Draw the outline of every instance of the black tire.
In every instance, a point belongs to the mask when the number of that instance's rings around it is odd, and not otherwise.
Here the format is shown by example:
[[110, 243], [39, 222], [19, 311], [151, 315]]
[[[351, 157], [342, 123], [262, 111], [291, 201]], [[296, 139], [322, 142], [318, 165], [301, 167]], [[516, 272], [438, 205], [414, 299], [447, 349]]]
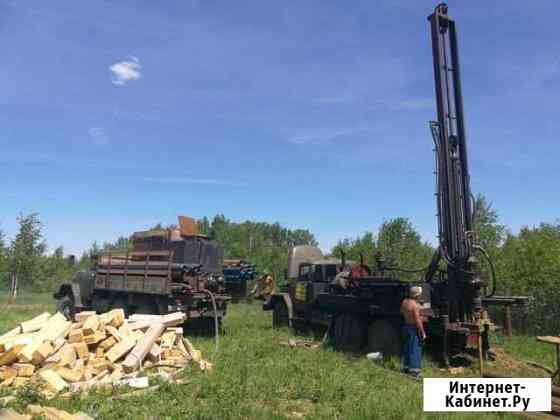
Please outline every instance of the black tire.
[[368, 332], [367, 336], [368, 340], [368, 351], [373, 352], [380, 352], [384, 358], [388, 357], [399, 356], [401, 355], [402, 347], [402, 342], [400, 333], [396, 324], [387, 320], [374, 320], [368, 327]]
[[289, 325], [289, 315], [287, 307], [284, 301], [277, 300], [273, 306], [273, 328], [281, 328], [285, 327]]
[[349, 314], [341, 314], [334, 319], [333, 334], [335, 348], [342, 351], [351, 352], [357, 352], [362, 348], [364, 340], [364, 324], [361, 319], [356, 316]]
[[57, 300], [57, 311], [63, 314], [67, 320], [72, 321], [75, 314], [76, 310], [74, 303], [69, 296], [64, 296]]

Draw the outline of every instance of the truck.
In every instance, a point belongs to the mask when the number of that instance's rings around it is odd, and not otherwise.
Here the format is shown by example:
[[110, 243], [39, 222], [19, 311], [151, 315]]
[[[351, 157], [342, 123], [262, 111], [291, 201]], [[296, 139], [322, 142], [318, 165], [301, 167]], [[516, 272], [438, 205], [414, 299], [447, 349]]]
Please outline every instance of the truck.
[[[491, 258], [479, 242], [474, 228], [463, 104], [460, 76], [459, 54], [455, 21], [448, 14], [448, 6], [442, 2], [429, 17], [432, 45], [437, 115], [437, 121], [430, 121], [430, 129], [435, 147], [436, 175], [436, 195], [439, 244], [430, 263], [420, 269], [397, 267], [386, 267], [382, 258], [378, 258], [373, 268], [361, 263], [333, 265], [321, 261], [322, 255], [318, 249], [296, 247], [290, 252], [289, 261], [290, 280], [286, 289], [273, 295], [263, 306], [263, 310], [273, 310], [273, 326], [305, 324], [311, 326], [325, 326], [336, 348], [349, 351], [358, 351], [367, 346], [368, 350], [381, 353], [385, 356], [399, 355], [401, 347], [400, 326], [402, 322], [400, 307], [402, 300], [408, 296], [412, 286], [421, 286], [423, 291], [421, 301], [428, 341], [437, 349], [445, 365], [449, 365], [449, 356], [463, 351], [470, 345], [477, 347], [481, 362], [489, 349], [489, 332], [493, 326], [486, 309], [491, 305], [524, 305], [528, 299], [523, 296], [496, 296], [496, 279]], [[399, 280], [398, 272], [418, 272], [418, 281], [406, 282]], [[481, 258], [487, 261], [491, 274], [488, 279], [481, 275]]]
[[247, 299], [248, 293], [248, 286], [250, 281], [254, 280], [257, 273], [255, 265], [241, 258], [229, 258], [223, 260], [223, 267], [222, 267], [226, 291], [232, 298], [232, 303], [234, 303]]
[[205, 236], [198, 233], [196, 222], [190, 218], [179, 216], [179, 228], [155, 229], [134, 233], [131, 237], [132, 248], [125, 250], [108, 250], [92, 256], [91, 267], [85, 270], [79, 271], [67, 282], [63, 283], [54, 294], [57, 304], [57, 309], [68, 318], [81, 311], [92, 310], [101, 313], [117, 308], [122, 308], [126, 313], [163, 314], [179, 311], [184, 312], [189, 325], [196, 328], [211, 330], [226, 316], [228, 302], [232, 299], [226, 293], [222, 270], [223, 250], [219, 244]]

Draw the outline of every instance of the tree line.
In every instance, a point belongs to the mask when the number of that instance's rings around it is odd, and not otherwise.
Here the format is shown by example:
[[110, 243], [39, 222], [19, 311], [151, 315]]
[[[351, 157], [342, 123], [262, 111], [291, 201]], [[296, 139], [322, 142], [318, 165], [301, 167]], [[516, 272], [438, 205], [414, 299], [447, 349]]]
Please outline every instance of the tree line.
[[[532, 297], [530, 311], [532, 328], [541, 331], [560, 330], [560, 222], [542, 223], [537, 226], [524, 227], [516, 234], [500, 223], [497, 212], [481, 194], [474, 201], [474, 224], [480, 243], [487, 251], [493, 261], [498, 279], [497, 294], [528, 295]], [[76, 269], [88, 267], [91, 256], [103, 250], [128, 248], [130, 244], [128, 237], [120, 237], [111, 242], [95, 243], [79, 257], [78, 264], [73, 265], [65, 258], [63, 247], [57, 247], [49, 254], [43, 234], [43, 227], [37, 213], [20, 215], [17, 220], [19, 228], [15, 236], [9, 240], [0, 228], [0, 280], [6, 289], [8, 282], [8, 273], [17, 273], [20, 287], [41, 291], [51, 291], [61, 282], [69, 278]], [[268, 270], [280, 280], [286, 267], [289, 248], [296, 245], [317, 245], [316, 237], [307, 229], [289, 229], [279, 224], [253, 221], [236, 222], [220, 214], [212, 218], [205, 217], [198, 221], [199, 231], [223, 245], [225, 256], [245, 259], [255, 263], [259, 271]], [[383, 222], [379, 229], [351, 238], [343, 238], [330, 250], [330, 254], [339, 258], [343, 250], [347, 259], [359, 262], [362, 255], [367, 264], [375, 264], [379, 256], [383, 257], [385, 266], [420, 270], [427, 266], [434, 251], [433, 245], [423, 240], [409, 219], [397, 217]], [[422, 279], [422, 273], [404, 272], [399, 275], [404, 280]], [[489, 265], [482, 260], [483, 270], [489, 278]], [[163, 224], [159, 223], [152, 228], [163, 228]]]

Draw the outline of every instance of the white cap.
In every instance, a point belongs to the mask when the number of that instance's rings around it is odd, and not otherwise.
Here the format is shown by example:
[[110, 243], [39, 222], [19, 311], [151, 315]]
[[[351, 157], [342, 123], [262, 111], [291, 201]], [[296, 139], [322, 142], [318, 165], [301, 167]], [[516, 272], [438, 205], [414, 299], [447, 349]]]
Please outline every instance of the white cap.
[[421, 296], [422, 294], [422, 287], [418, 286], [412, 286], [410, 289], [410, 294], [411, 298], [416, 298]]

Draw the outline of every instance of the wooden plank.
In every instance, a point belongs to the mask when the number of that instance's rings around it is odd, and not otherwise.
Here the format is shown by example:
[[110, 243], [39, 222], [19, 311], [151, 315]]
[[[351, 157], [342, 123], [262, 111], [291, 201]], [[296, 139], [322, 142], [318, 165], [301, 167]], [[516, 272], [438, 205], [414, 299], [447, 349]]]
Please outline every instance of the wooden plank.
[[30, 320], [22, 322], [20, 325], [21, 331], [23, 333], [28, 333], [41, 330], [40, 329], [51, 316], [51, 313], [45, 312]]
[[17, 376], [24, 377], [31, 377], [35, 371], [35, 366], [32, 364], [19, 363], [15, 363], [10, 366], [17, 371]]
[[151, 348], [146, 357], [150, 361], [154, 363], [156, 363], [160, 361], [161, 354], [161, 350], [160, 346], [156, 343], [154, 343]]
[[138, 322], [129, 323], [128, 325], [128, 329], [133, 332], [137, 330], [147, 330], [150, 328], [151, 324], [151, 322], [147, 321], [140, 321]]
[[94, 335], [97, 330], [98, 332], [98, 330], [100, 326], [100, 320], [98, 316], [96, 315], [92, 315], [87, 318], [84, 322], [84, 324], [82, 329], [84, 337], [85, 336]]
[[93, 335], [88, 335], [83, 337], [83, 342], [89, 345], [97, 344], [98, 343], [102, 341], [106, 338], [106, 334], [105, 333], [100, 331], [96, 331]]
[[83, 331], [82, 329], [72, 329], [69, 333], [68, 338], [68, 342], [71, 343], [75, 343], [83, 341], [84, 336]]
[[82, 372], [77, 370], [71, 369], [65, 367], [57, 368], [57, 372], [65, 381], [73, 383], [76, 382], [80, 382], [82, 379]]
[[113, 363], [125, 356], [129, 352], [133, 349], [136, 344], [137, 339], [134, 335], [130, 335], [123, 338], [123, 340], [113, 346], [105, 355], [106, 358]]
[[0, 343], [4, 341], [5, 339], [21, 334], [21, 328], [22, 327], [18, 326], [13, 329], [0, 336]]
[[538, 336], [536, 337], [537, 341], [539, 341], [545, 343], [557, 345], [560, 345], [560, 336]]
[[46, 370], [39, 373], [40, 378], [45, 382], [50, 389], [56, 392], [59, 392], [63, 390], [68, 387], [68, 384], [64, 381], [60, 375], [53, 370]]
[[76, 322], [84, 322], [91, 316], [96, 315], [96, 312], [94, 311], [83, 311], [76, 314], [75, 317]]
[[68, 367], [72, 368], [75, 364], [77, 359], [77, 355], [76, 348], [74, 345], [68, 343], [63, 346], [59, 352], [59, 360], [58, 365], [64, 367]]
[[11, 364], [15, 362], [18, 358], [22, 350], [24, 349], [25, 345], [21, 344], [16, 344], [7, 352], [0, 355], [0, 366], [10, 365]]
[[143, 337], [138, 342], [133, 349], [127, 356], [123, 364], [123, 368], [126, 373], [129, 373], [139, 368], [144, 359], [152, 347], [158, 337], [161, 335], [165, 328], [163, 324], [159, 323], [151, 326]]
[[112, 336], [111, 336], [99, 343], [99, 348], [103, 350], [107, 350], [117, 343], [116, 339]]
[[122, 340], [122, 337], [119, 331], [115, 327], [111, 326], [107, 326], [106, 329], [106, 333], [107, 333], [112, 337], [114, 338], [116, 342], [118, 342]]
[[81, 359], [85, 360], [89, 359], [89, 352], [87, 344], [83, 342], [79, 342], [81, 343], [74, 343], [73, 346], [78, 357]]

